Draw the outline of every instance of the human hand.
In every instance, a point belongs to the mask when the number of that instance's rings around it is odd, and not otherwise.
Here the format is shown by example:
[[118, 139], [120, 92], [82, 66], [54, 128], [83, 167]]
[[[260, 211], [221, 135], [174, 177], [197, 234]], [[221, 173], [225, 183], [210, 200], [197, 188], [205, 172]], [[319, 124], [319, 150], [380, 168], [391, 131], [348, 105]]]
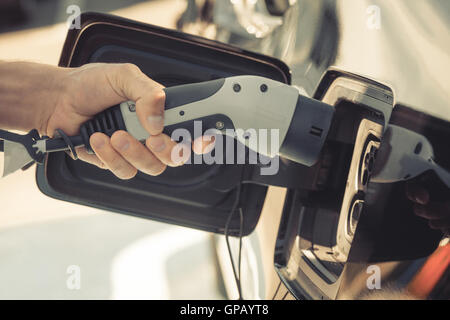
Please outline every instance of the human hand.
[[443, 233], [450, 234], [450, 199], [442, 202], [431, 201], [431, 199], [429, 191], [419, 184], [415, 183], [410, 183], [406, 185], [406, 194], [409, 200], [410, 200], [414, 203], [413, 208], [415, 214], [423, 218], [427, 219], [429, 224], [430, 228], [435, 229], [440, 229]]
[[[169, 166], [178, 166], [184, 163], [174, 163], [171, 156], [172, 149], [178, 144], [162, 133], [164, 123], [163, 118], [165, 97], [162, 85], [152, 80], [139, 70], [137, 66], [130, 64], [112, 64], [94, 63], [77, 68], [65, 69], [65, 73], [57, 85], [58, 98], [54, 108], [47, 111], [45, 130], [48, 136], [52, 136], [56, 129], [61, 129], [68, 135], [77, 135], [80, 125], [103, 110], [124, 101], [131, 100], [136, 102], [136, 113], [142, 125], [151, 135], [146, 141], [145, 146], [125, 131], [116, 131], [111, 138], [102, 133], [96, 133], [91, 136], [90, 143], [95, 155], [89, 155], [83, 147], [76, 150], [80, 159], [102, 168], [111, 170], [116, 176], [122, 179], [129, 179], [134, 177], [138, 170], [149, 175], [159, 175]], [[201, 153], [203, 148], [196, 147], [197, 152]]]

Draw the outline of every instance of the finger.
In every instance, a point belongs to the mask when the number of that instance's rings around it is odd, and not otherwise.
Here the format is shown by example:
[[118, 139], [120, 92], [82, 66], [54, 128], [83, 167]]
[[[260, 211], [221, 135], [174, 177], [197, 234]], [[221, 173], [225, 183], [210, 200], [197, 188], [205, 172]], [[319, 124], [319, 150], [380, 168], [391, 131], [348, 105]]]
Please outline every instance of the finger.
[[426, 206], [417, 204], [414, 205], [414, 210], [415, 214], [421, 217], [428, 219], [441, 219], [445, 218], [450, 217], [450, 203], [432, 203]]
[[444, 219], [440, 220], [430, 220], [428, 223], [430, 228], [434, 229], [446, 230], [450, 228], [450, 219]]
[[154, 136], [150, 136], [146, 141], [146, 145], [157, 158], [162, 162], [167, 165], [172, 167], [179, 166], [185, 163], [190, 154], [190, 146], [179, 144], [171, 139], [168, 135], [164, 134]]
[[76, 151], [79, 159], [85, 162], [89, 163], [98, 167], [102, 169], [107, 169], [107, 168], [103, 162], [94, 154], [88, 154], [85, 148], [83, 147], [79, 147], [75, 149], [77, 150]]
[[414, 202], [420, 204], [424, 205], [428, 203], [430, 198], [428, 191], [419, 185], [414, 183], [410, 183], [406, 185], [406, 194], [409, 199]]
[[166, 165], [161, 162], [152, 152], [128, 133], [122, 130], [114, 133], [111, 138], [111, 144], [115, 150], [121, 154], [123, 158], [140, 171], [146, 174], [154, 176], [161, 174], [166, 168]]
[[192, 146], [193, 151], [197, 154], [206, 154], [210, 152], [214, 149], [215, 145], [215, 136], [208, 136], [204, 135], [206, 136], [199, 137], [194, 140]]
[[111, 145], [110, 138], [106, 135], [102, 133], [94, 133], [90, 138], [90, 143], [92, 148], [98, 157], [112, 173], [121, 179], [130, 179], [134, 177], [137, 173], [137, 169], [125, 160]]
[[139, 119], [144, 128], [152, 135], [157, 135], [162, 133], [164, 125], [164, 111], [165, 95], [163, 91], [159, 90], [148, 94], [141, 99], [136, 102], [136, 112]]
[[114, 89], [121, 92], [122, 95], [128, 99], [134, 101], [136, 104], [136, 113], [143, 127], [152, 135], [156, 135], [162, 132], [164, 124], [163, 118], [164, 110], [165, 96], [162, 85], [149, 78], [136, 66], [132, 64], [121, 64], [119, 70], [115, 74], [113, 84]]

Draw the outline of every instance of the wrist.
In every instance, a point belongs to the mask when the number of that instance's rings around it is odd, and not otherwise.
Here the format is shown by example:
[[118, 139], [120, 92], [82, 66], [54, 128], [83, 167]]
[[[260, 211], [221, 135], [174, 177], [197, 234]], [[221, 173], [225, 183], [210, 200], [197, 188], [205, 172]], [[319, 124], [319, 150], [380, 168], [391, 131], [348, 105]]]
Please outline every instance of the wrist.
[[2, 76], [0, 83], [0, 128], [27, 131], [34, 129], [38, 129], [41, 134], [46, 134], [46, 126], [50, 117], [54, 110], [62, 93], [64, 80], [67, 69], [52, 66], [26, 62], [0, 62], [0, 73]]
[[48, 132], [48, 123], [57, 108], [65, 98], [69, 89], [66, 83], [70, 69], [66, 68], [51, 66], [45, 66], [49, 67], [46, 71], [48, 78], [41, 86], [42, 91], [39, 96], [42, 101], [34, 106], [35, 114], [35, 121], [34, 128], [38, 129], [41, 135], [50, 135], [54, 132]]

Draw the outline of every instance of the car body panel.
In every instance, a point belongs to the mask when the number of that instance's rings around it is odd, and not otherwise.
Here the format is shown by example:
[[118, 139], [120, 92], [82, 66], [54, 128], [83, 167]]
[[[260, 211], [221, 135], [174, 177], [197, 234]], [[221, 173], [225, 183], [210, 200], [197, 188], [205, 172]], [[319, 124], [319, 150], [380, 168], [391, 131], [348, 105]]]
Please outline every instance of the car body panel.
[[[219, 31], [215, 36], [220, 37], [220, 30], [229, 30], [228, 37], [223, 39], [232, 44], [276, 57], [288, 64], [292, 71], [293, 84], [303, 87], [312, 97], [324, 73], [332, 67], [372, 79], [390, 88], [394, 92], [395, 105], [408, 106], [418, 111], [450, 122], [449, 97], [448, 84], [450, 80], [448, 71], [450, 67], [449, 3], [445, 1], [435, 0], [421, 2], [404, 0], [391, 1], [387, 0], [320, 0], [314, 1], [304, 0], [290, 1], [290, 6], [274, 28], [264, 27], [264, 17], [271, 16], [264, 7], [265, 0], [254, 1], [254, 5], [247, 4], [246, 10], [236, 7], [243, 6], [245, 1], [236, 0], [234, 5], [222, 0], [213, 1], [218, 9], [214, 13], [213, 18], [220, 16], [216, 25]], [[252, 15], [259, 17], [260, 28], [271, 31], [259, 36], [250, 27], [245, 35], [233, 33], [237, 21], [249, 20]]]

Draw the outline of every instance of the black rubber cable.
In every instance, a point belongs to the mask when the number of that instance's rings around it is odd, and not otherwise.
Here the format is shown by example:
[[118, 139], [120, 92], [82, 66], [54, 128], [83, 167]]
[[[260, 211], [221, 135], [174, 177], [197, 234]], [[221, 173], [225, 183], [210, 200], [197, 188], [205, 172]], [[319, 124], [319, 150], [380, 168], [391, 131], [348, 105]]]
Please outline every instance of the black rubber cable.
[[281, 280], [280, 280], [275, 292], [271, 300], [275, 300], [275, 298], [278, 293], [280, 288], [281, 288], [281, 282], [282, 284]]
[[[241, 260], [242, 246], [242, 242], [243, 224], [243, 214], [241, 206], [240, 208], [239, 206], [240, 224], [239, 233], [239, 237], [238, 264], [238, 271], [240, 286], [241, 284]], [[239, 300], [242, 300], [242, 296], [241, 299]], [[241, 289], [242, 291], [242, 288]]]
[[240, 240], [239, 257], [238, 261], [239, 275], [236, 269], [229, 241], [229, 226], [233, 217], [234, 213], [238, 207], [240, 199], [241, 187], [240, 183], [236, 188], [237, 195], [227, 220], [226, 223], [224, 232], [225, 234], [225, 238], [229, 255], [231, 262], [233, 273], [237, 287], [239, 296], [239, 300], [243, 300], [242, 294], [240, 274], [240, 261], [241, 253], [242, 235], [243, 217], [242, 210], [240, 210], [241, 219], [240, 228]]
[[75, 146], [73, 142], [69, 136], [62, 130], [60, 129], [56, 129], [57, 134], [63, 139], [72, 155], [72, 158], [75, 160], [79, 159], [76, 151]]
[[[48, 139], [46, 142], [46, 149], [48, 152], [63, 151], [69, 150], [70, 152], [70, 149], [67, 144], [63, 137], [58, 138], [54, 138]], [[81, 136], [77, 135], [79, 136], [70, 136], [68, 137], [71, 141], [75, 148], [79, 147], [84, 145], [84, 142]]]

